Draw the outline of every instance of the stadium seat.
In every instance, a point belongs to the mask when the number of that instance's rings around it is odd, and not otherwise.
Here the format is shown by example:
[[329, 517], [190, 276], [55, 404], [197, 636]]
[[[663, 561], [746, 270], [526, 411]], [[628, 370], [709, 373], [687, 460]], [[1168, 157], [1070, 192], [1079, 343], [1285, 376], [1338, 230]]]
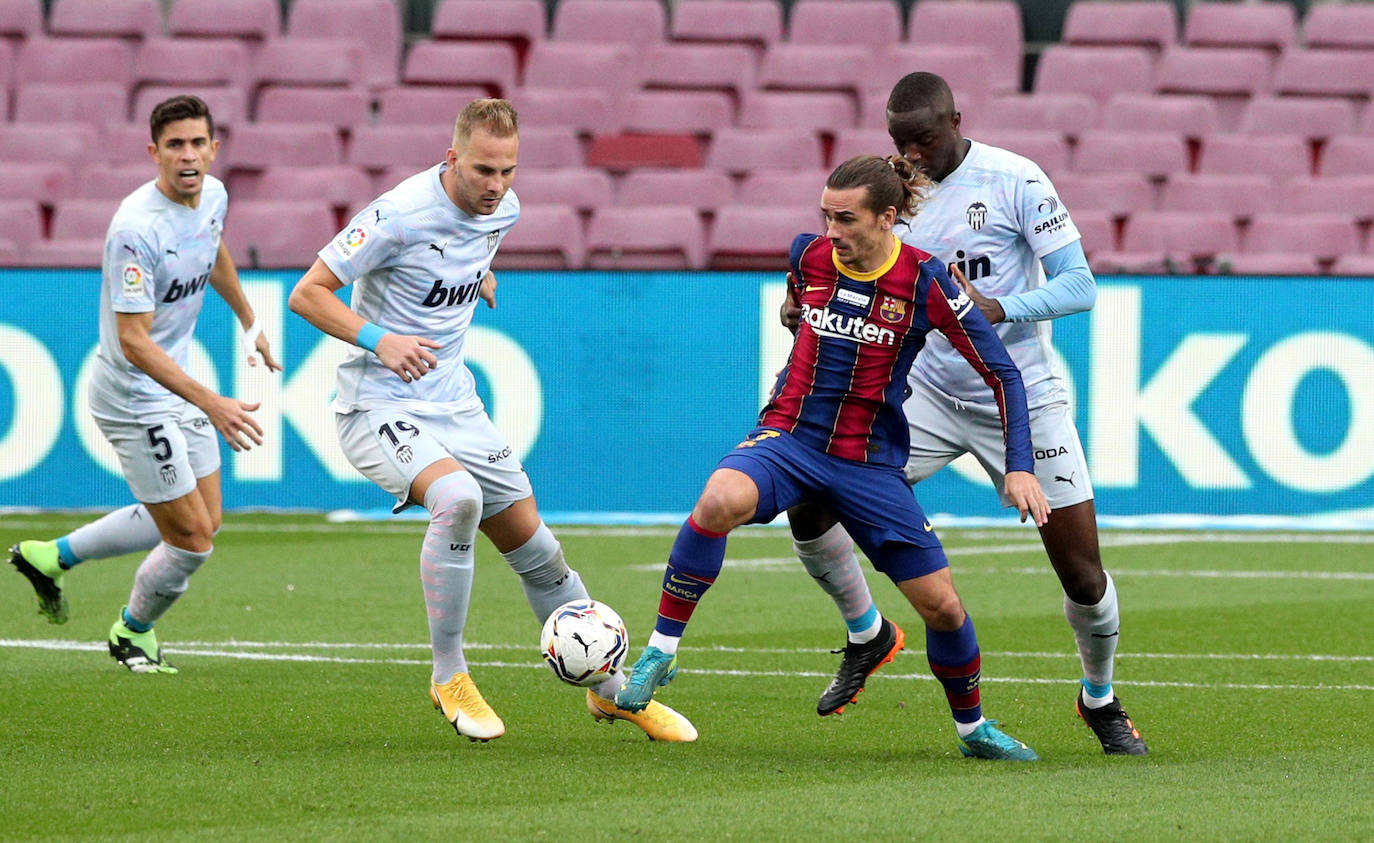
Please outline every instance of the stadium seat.
[[14, 69], [14, 49], [8, 40], [0, 36], [0, 114], [7, 117], [9, 113], [11, 82]]
[[401, 15], [395, 0], [292, 0], [286, 31], [288, 39], [309, 38], [349, 39], [358, 44], [362, 52], [360, 74], [344, 83], [353, 85], [361, 82], [373, 90], [395, 84], [401, 57], [402, 43]]
[[522, 207], [520, 219], [503, 240], [493, 262], [495, 270], [511, 269], [566, 270], [583, 268], [585, 264], [585, 246], [582, 224], [574, 207], [567, 205], [546, 205], [532, 204], [528, 207]]
[[588, 88], [602, 91], [615, 98], [639, 85], [635, 48], [622, 44], [561, 43], [546, 40], [531, 47], [524, 69], [523, 84], [528, 87], [569, 89]]
[[753, 49], [737, 44], [666, 43], [649, 45], [641, 52], [639, 77], [645, 89], [719, 90], [729, 93], [737, 104], [744, 91], [754, 88], [757, 62]]
[[[81, 178], [74, 181], [71, 196], [75, 198], [121, 200], [139, 186], [156, 178], [157, 174], [156, 169], [146, 158], [140, 163], [93, 165], [83, 170]], [[146, 137], [147, 129], [145, 125], [144, 130]]]
[[664, 133], [708, 135], [717, 128], [732, 125], [734, 121], [734, 109], [729, 95], [723, 92], [697, 91], [641, 91], [628, 94], [621, 99], [616, 109], [622, 131], [632, 133]]
[[[482, 87], [440, 87], [399, 85], [379, 91], [376, 98], [379, 122], [385, 124], [390, 123], [452, 125], [461, 109], [472, 100], [486, 96], [485, 91]], [[517, 99], [515, 103], [523, 127], [526, 123], [525, 104]]]
[[93, 199], [73, 198], [60, 201], [56, 204], [53, 217], [51, 235], [53, 239], [64, 239], [68, 240], [93, 239], [103, 241], [109, 227], [111, 219], [120, 204], [118, 199]]
[[885, 129], [857, 128], [846, 128], [836, 131], [830, 154], [830, 161], [832, 168], [857, 155], [874, 155], [885, 157], [896, 153], [896, 147]]
[[251, 55], [244, 43], [236, 39], [177, 39], [166, 38], [150, 40], [142, 45], [135, 56], [132, 79], [135, 88], [146, 84], [179, 85], [231, 85], [245, 87], [252, 78]]
[[4, 233], [2, 239], [14, 245], [21, 253], [30, 244], [43, 238], [43, 226], [39, 203], [32, 199], [11, 198], [9, 193], [0, 194], [0, 232]]
[[[1014, 129], [1033, 131], [1054, 132], [1069, 138], [1075, 138], [1081, 133], [1097, 127], [1099, 120], [1099, 105], [1092, 96], [1075, 93], [1035, 93], [1002, 95], [988, 99], [977, 110], [972, 120], [965, 115], [962, 130], [966, 133], [987, 129], [997, 130]], [[956, 103], [962, 108], [956, 94]]]
[[1086, 94], [1102, 105], [1114, 94], [1129, 93], [1147, 93], [1153, 90], [1155, 60], [1150, 51], [1142, 47], [1092, 47], [1055, 44], [1046, 48], [1041, 54], [1036, 72], [1034, 90], [1038, 94]]
[[[519, 161], [526, 169], [568, 167], [584, 166], [582, 146], [573, 130], [567, 127], [551, 127], [523, 128], [520, 134]], [[436, 161], [440, 159], [448, 145], [447, 141], [433, 153]]]
[[1151, 211], [1157, 209], [1156, 188], [1144, 175], [1132, 173], [1102, 173], [1092, 174], [1066, 172], [1055, 175], [1052, 180], [1062, 204], [1077, 218], [1080, 212], [1103, 212], [1113, 219], [1123, 218], [1140, 211]]
[[117, 39], [56, 39], [36, 36], [25, 41], [19, 49], [15, 57], [13, 80], [16, 87], [35, 82], [97, 82], [122, 85], [127, 91], [131, 83], [134, 51], [130, 45]]
[[[426, 124], [410, 125], [396, 124], [360, 126], [354, 128], [345, 156], [345, 163], [377, 171], [395, 167], [408, 175], [441, 162], [452, 139], [452, 125]], [[526, 132], [522, 132], [521, 155], [522, 163], [526, 150]], [[393, 179], [384, 187], [388, 189], [400, 180]]]
[[895, 0], [852, 0], [842, 3], [836, 3], [829, 0], [799, 0], [791, 6], [788, 27], [788, 41], [792, 44], [841, 44], [858, 46], [871, 50], [897, 43], [902, 39], [902, 12]]
[[545, 38], [547, 31], [546, 4], [538, 0], [485, 0], [480, 5], [462, 0], [445, 0], [435, 9], [430, 34], [434, 39], [503, 40], [512, 45], [522, 58], [530, 45]]
[[247, 117], [247, 97], [243, 89], [235, 85], [189, 85], [160, 84], [141, 86], [134, 95], [130, 115], [133, 120], [147, 120], [154, 106], [175, 95], [188, 94], [201, 98], [209, 106], [214, 122], [217, 136], [224, 135], [227, 131], [240, 125]]
[[1175, 260], [1206, 260], [1222, 253], [1239, 251], [1239, 237], [1229, 215], [1215, 212], [1169, 212], [1162, 211], [1137, 213], [1127, 221], [1122, 244], [1123, 251], [1130, 253], [1161, 253]]
[[71, 195], [73, 184], [68, 168], [55, 163], [29, 162], [10, 162], [0, 161], [0, 195], [7, 200], [28, 200], [47, 205]]
[[733, 204], [741, 206], [759, 206], [777, 209], [805, 209], [809, 212], [818, 215], [821, 195], [830, 171], [825, 169], [795, 171], [777, 170], [764, 170], [751, 173], [742, 180], [737, 190]]
[[162, 35], [162, 18], [157, 0], [60, 0], [52, 5], [48, 21], [48, 33], [54, 36], [97, 37], [120, 37], [134, 39], [148, 39]]
[[98, 127], [108, 122], [121, 122], [126, 119], [128, 110], [128, 90], [124, 85], [109, 83], [55, 83], [31, 83], [20, 87], [15, 95], [13, 118], [16, 123], [27, 122], [49, 123], [59, 121], [84, 122]]
[[406, 58], [402, 75], [403, 82], [409, 85], [482, 86], [489, 96], [507, 96], [516, 86], [517, 70], [514, 49], [504, 44], [422, 41], [412, 45]]
[[244, 200], [231, 203], [225, 227], [225, 238], [234, 261], [239, 268], [268, 268], [299, 269], [310, 266], [316, 258], [316, 252], [331, 240], [338, 230], [333, 213], [325, 202], [305, 200]]
[[1219, 129], [1216, 103], [1206, 96], [1185, 95], [1119, 94], [1111, 97], [1102, 111], [1100, 128], [1119, 131], [1161, 131], [1178, 133], [1190, 140], [1196, 140]]
[[585, 213], [613, 204], [614, 187], [610, 176], [603, 170], [584, 167], [522, 169], [518, 174], [513, 186], [522, 203], [522, 214], [520, 225], [524, 224], [524, 213], [526, 209], [539, 205], [567, 205]]
[[1311, 174], [1311, 153], [1305, 140], [1300, 134], [1260, 136], [1218, 133], [1203, 139], [1196, 172], [1230, 174], [1279, 173], [1281, 177], [1304, 176]]
[[[97, 135], [96, 160], [111, 165], [141, 165], [144, 169], [146, 180], [153, 178], [156, 174], [146, 148], [152, 141], [149, 121], [146, 114], [142, 120], [106, 124]], [[212, 172], [222, 173], [227, 159], [222, 146], [212, 167]], [[217, 130], [216, 137], [222, 137]]]
[[758, 70], [757, 85], [765, 90], [841, 92], [853, 98], [871, 86], [875, 71], [870, 59], [871, 51], [863, 47], [844, 44], [802, 44], [780, 43], [770, 47], [763, 57]]
[[349, 165], [321, 165], [317, 166], [268, 166], [256, 180], [253, 190], [247, 193], [231, 191], [230, 197], [234, 204], [241, 199], [292, 200], [314, 200], [323, 201], [334, 209], [349, 208], [365, 204], [374, 198], [372, 181], [363, 169]]
[[1276, 53], [1295, 42], [1297, 30], [1296, 15], [1293, 4], [1284, 2], [1230, 3], [1192, 3], [1186, 20], [1182, 40], [1185, 45], [1192, 47], [1254, 47], [1267, 49]]
[[[962, 109], [966, 102], [986, 100], [989, 95], [989, 58], [985, 48], [976, 46], [947, 46], [943, 45], [899, 43], [890, 45], [878, 52], [871, 68], [888, 70], [894, 79], [911, 72], [922, 71], [939, 75], [948, 83], [954, 95], [956, 104]], [[890, 81], [871, 72], [866, 89], [886, 97], [890, 91]]]
[[12, 39], [17, 41], [36, 36], [41, 36], [43, 29], [43, 0], [0, 0], [0, 40]]
[[975, 140], [1011, 151], [1030, 159], [1052, 178], [1069, 168], [1070, 148], [1064, 136], [1055, 132], [1023, 131], [1012, 129], [989, 129], [984, 131], [970, 132], [967, 136]]
[[522, 131], [528, 127], [551, 127], [570, 128], [583, 135], [613, 132], [620, 130], [620, 114], [615, 107], [616, 101], [608, 92], [592, 88], [576, 88], [572, 89], [523, 87], [515, 90], [510, 98], [517, 110]]
[[739, 127], [746, 129], [789, 129], [800, 133], [808, 131], [825, 134], [854, 126], [856, 122], [856, 108], [852, 98], [844, 94], [829, 92], [755, 91], [747, 94], [741, 104], [738, 120]]
[[730, 173], [747, 173], [757, 170], [817, 170], [824, 166], [820, 139], [812, 133], [736, 128], [725, 128], [714, 135], [707, 154], [706, 167]]
[[736, 270], [745, 269], [785, 272], [791, 243], [799, 233], [822, 233], [823, 225], [818, 209], [823, 181], [815, 184], [816, 192], [811, 205], [804, 207], [785, 207], [732, 204], [719, 209], [713, 226], [708, 248], [708, 267], [714, 270]]
[[271, 85], [263, 88], [258, 95], [255, 119], [260, 123], [322, 123], [346, 130], [355, 125], [365, 125], [371, 121], [371, 98], [367, 91], [359, 87], [333, 88]]
[[1288, 275], [1316, 275], [1322, 270], [1319, 260], [1316, 256], [1303, 252], [1282, 251], [1278, 252], [1244, 253], [1223, 253], [1216, 258], [1216, 269], [1220, 274], [1237, 275], [1277, 276]]
[[551, 37], [558, 41], [602, 44], [621, 43], [637, 47], [660, 42], [665, 39], [667, 25], [664, 5], [656, 0], [562, 0], [554, 7]]
[[702, 142], [690, 133], [626, 133], [601, 135], [593, 139], [586, 152], [586, 165], [621, 172], [639, 168], [660, 168], [667, 167], [696, 168], [702, 165]]
[[1374, 94], [1374, 51], [1367, 50], [1319, 49], [1304, 50], [1295, 48], [1287, 51], [1280, 57], [1274, 71], [1272, 89], [1275, 94], [1288, 95], [1346, 97], [1365, 102]]
[[271, 85], [307, 85], [343, 87], [356, 84], [363, 78], [364, 51], [360, 42], [350, 39], [304, 37], [293, 36], [276, 39], [263, 45], [257, 54], [254, 66], [254, 88]]
[[1201, 211], [1229, 213], [1237, 220], [1243, 220], [1277, 208], [1278, 198], [1271, 178], [1255, 174], [1185, 174], [1172, 175], [1164, 185], [1159, 208], [1164, 211]]
[[1109, 212], [1098, 210], [1085, 210], [1081, 211], [1071, 211], [1071, 217], [1081, 236], [1081, 244], [1090, 261], [1095, 253], [1115, 250], [1115, 235], [1116, 223]]
[[1189, 171], [1189, 154], [1183, 136], [1173, 132], [1093, 130], [1080, 136], [1073, 160], [1074, 170], [1084, 173], [1105, 173], [1114, 172], [1135, 173], [1159, 179]]
[[273, 166], [314, 166], [339, 164], [342, 157], [340, 141], [332, 125], [315, 123], [283, 124], [258, 123], [241, 126], [223, 146], [231, 156], [233, 170], [264, 170]]
[[1272, 61], [1268, 52], [1259, 48], [1222, 48], [1176, 47], [1165, 52], [1157, 68], [1155, 90], [1162, 94], [1204, 94], [1216, 100], [1221, 124], [1228, 130], [1237, 123], [1241, 109], [1250, 97], [1269, 92], [1272, 75]]
[[1012, 0], [983, 0], [983, 2], [920, 2], [912, 8], [908, 26], [907, 40], [915, 44], [982, 46], [987, 52], [990, 76], [988, 88], [993, 92], [1015, 92], [1021, 89], [1023, 41], [1020, 7]]
[[28, 123], [0, 124], [0, 161], [17, 162], [56, 163], [71, 167], [76, 171], [98, 155], [97, 129], [85, 123]]
[[1110, 46], [1145, 46], [1159, 52], [1175, 44], [1178, 38], [1178, 18], [1174, 3], [1167, 0], [1100, 0], [1100, 2], [1075, 2], [1069, 6], [1062, 33], [1062, 42], [1073, 45]]
[[1350, 214], [1359, 222], [1367, 225], [1374, 221], [1374, 172], [1359, 176], [1343, 176], [1332, 178], [1297, 178], [1286, 181], [1279, 193], [1279, 207], [1287, 211], [1298, 213], [1337, 211]]
[[1253, 135], [1292, 134], [1296, 130], [1301, 132], [1310, 140], [1324, 140], [1333, 136], [1353, 133], [1355, 129], [1355, 106], [1347, 100], [1327, 98], [1287, 97], [1255, 97], [1243, 110], [1238, 127], [1239, 132]]
[[1366, 176], [1374, 174], [1374, 138], [1345, 136], [1331, 139], [1326, 145], [1321, 156], [1318, 171], [1322, 177], [1353, 176]]
[[733, 201], [734, 186], [730, 178], [723, 173], [710, 170], [639, 170], [625, 174], [617, 191], [616, 204], [623, 206], [639, 206], [673, 204], [687, 206], [699, 212], [711, 212]]
[[1343, 255], [1334, 262], [1330, 270], [1332, 274], [1342, 276], [1357, 276], [1374, 278], [1374, 255], [1364, 254], [1362, 255]]
[[761, 50], [783, 38], [783, 6], [775, 0], [694, 0], [675, 4], [670, 29], [671, 38], [676, 41], [738, 43]]
[[703, 224], [695, 211], [689, 208], [675, 205], [614, 207], [600, 209], [591, 219], [586, 232], [586, 266], [591, 269], [614, 270], [692, 270], [705, 268], [705, 240]]
[[1250, 223], [1246, 230], [1242, 250], [1251, 253], [1279, 252], [1293, 250], [1316, 256], [1319, 260], [1332, 261], [1344, 254], [1352, 254], [1361, 252], [1361, 238], [1355, 219], [1347, 213], [1292, 213], [1285, 211], [1258, 215]]
[[168, 13], [167, 30], [170, 36], [209, 37], [217, 38], [232, 37], [242, 39], [251, 46], [277, 37], [281, 31], [281, 7], [278, 0], [236, 0], [232, 14], [226, 14], [223, 0], [175, 0]]
[[1360, 3], [1323, 3], [1310, 6], [1303, 20], [1303, 42], [1310, 48], [1374, 48], [1374, 6]]

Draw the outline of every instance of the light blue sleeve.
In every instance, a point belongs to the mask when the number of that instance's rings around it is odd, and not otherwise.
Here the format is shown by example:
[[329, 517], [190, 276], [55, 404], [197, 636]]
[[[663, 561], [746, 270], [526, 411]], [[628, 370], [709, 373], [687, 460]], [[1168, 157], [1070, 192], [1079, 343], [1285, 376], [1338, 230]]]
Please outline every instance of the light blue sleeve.
[[1005, 313], [1005, 320], [1009, 322], [1042, 321], [1089, 310], [1094, 306], [1096, 295], [1095, 277], [1088, 265], [1080, 240], [1076, 240], [1045, 255], [1041, 260], [1047, 275], [1046, 284], [1040, 288], [997, 299]]

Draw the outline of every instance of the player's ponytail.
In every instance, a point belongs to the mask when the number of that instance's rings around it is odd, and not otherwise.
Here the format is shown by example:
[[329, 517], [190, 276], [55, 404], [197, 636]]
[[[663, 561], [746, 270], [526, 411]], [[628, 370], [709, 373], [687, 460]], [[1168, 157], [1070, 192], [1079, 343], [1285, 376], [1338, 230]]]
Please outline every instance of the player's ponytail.
[[898, 154], [884, 158], [873, 155], [862, 155], [851, 158], [834, 169], [825, 185], [832, 189], [867, 188], [866, 206], [875, 213], [880, 214], [888, 207], [896, 208], [899, 217], [913, 216], [931, 182], [913, 164]]

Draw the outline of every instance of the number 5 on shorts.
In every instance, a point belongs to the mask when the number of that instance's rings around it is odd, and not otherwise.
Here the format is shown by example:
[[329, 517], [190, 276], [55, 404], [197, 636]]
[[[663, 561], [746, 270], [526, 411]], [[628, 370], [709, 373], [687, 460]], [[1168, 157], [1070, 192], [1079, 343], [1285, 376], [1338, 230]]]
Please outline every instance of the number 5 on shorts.
[[151, 427], [147, 429], [147, 433], [150, 443], [153, 447], [153, 455], [154, 459], [160, 462], [168, 460], [172, 454], [172, 446], [169, 440], [164, 436], [159, 435], [165, 426], [160, 424]]

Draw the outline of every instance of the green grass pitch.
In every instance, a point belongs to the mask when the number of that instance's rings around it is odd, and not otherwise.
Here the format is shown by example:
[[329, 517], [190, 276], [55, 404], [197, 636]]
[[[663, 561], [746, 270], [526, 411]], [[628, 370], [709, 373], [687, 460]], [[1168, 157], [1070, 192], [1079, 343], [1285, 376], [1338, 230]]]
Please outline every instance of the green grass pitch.
[[[598, 725], [588, 716], [579, 690], [557, 683], [539, 660], [535, 624], [516, 578], [483, 539], [467, 636], [474, 678], [508, 726], [505, 738], [481, 745], [458, 738], [427, 701], [428, 647], [416, 556], [424, 526], [412, 523], [334, 525], [317, 516], [229, 515], [212, 560], [157, 628], [178, 676], [132, 676], [109, 659], [102, 642], [129, 590], [138, 557], [88, 562], [66, 576], [72, 621], [53, 627], [37, 615], [29, 584], [7, 567], [0, 579], [0, 839], [500, 840], [1331, 839], [1374, 839], [1374, 535], [1105, 532], [1104, 555], [1117, 580], [1124, 615], [1116, 688], [1152, 748], [1147, 758], [1106, 758], [1071, 706], [1079, 667], [1057, 587], [1032, 529], [945, 530], [958, 587], [977, 625], [983, 652], [984, 711], [1041, 753], [1038, 764], [1009, 764], [962, 759], [939, 686], [928, 677], [919, 622], [885, 578], [869, 576], [880, 606], [908, 630], [908, 647], [843, 715], [819, 719], [814, 703], [836, 665], [844, 630], [828, 600], [793, 561], [786, 533], [765, 527], [732, 536], [725, 570], [696, 613], [680, 658], [681, 674], [659, 697], [692, 718], [702, 735], [694, 745], [652, 744], [631, 724]], [[625, 616], [636, 656], [651, 628], [671, 529], [556, 528], [592, 593]], [[0, 542], [55, 536], [83, 522], [79, 516], [15, 516], [0, 519]]]

